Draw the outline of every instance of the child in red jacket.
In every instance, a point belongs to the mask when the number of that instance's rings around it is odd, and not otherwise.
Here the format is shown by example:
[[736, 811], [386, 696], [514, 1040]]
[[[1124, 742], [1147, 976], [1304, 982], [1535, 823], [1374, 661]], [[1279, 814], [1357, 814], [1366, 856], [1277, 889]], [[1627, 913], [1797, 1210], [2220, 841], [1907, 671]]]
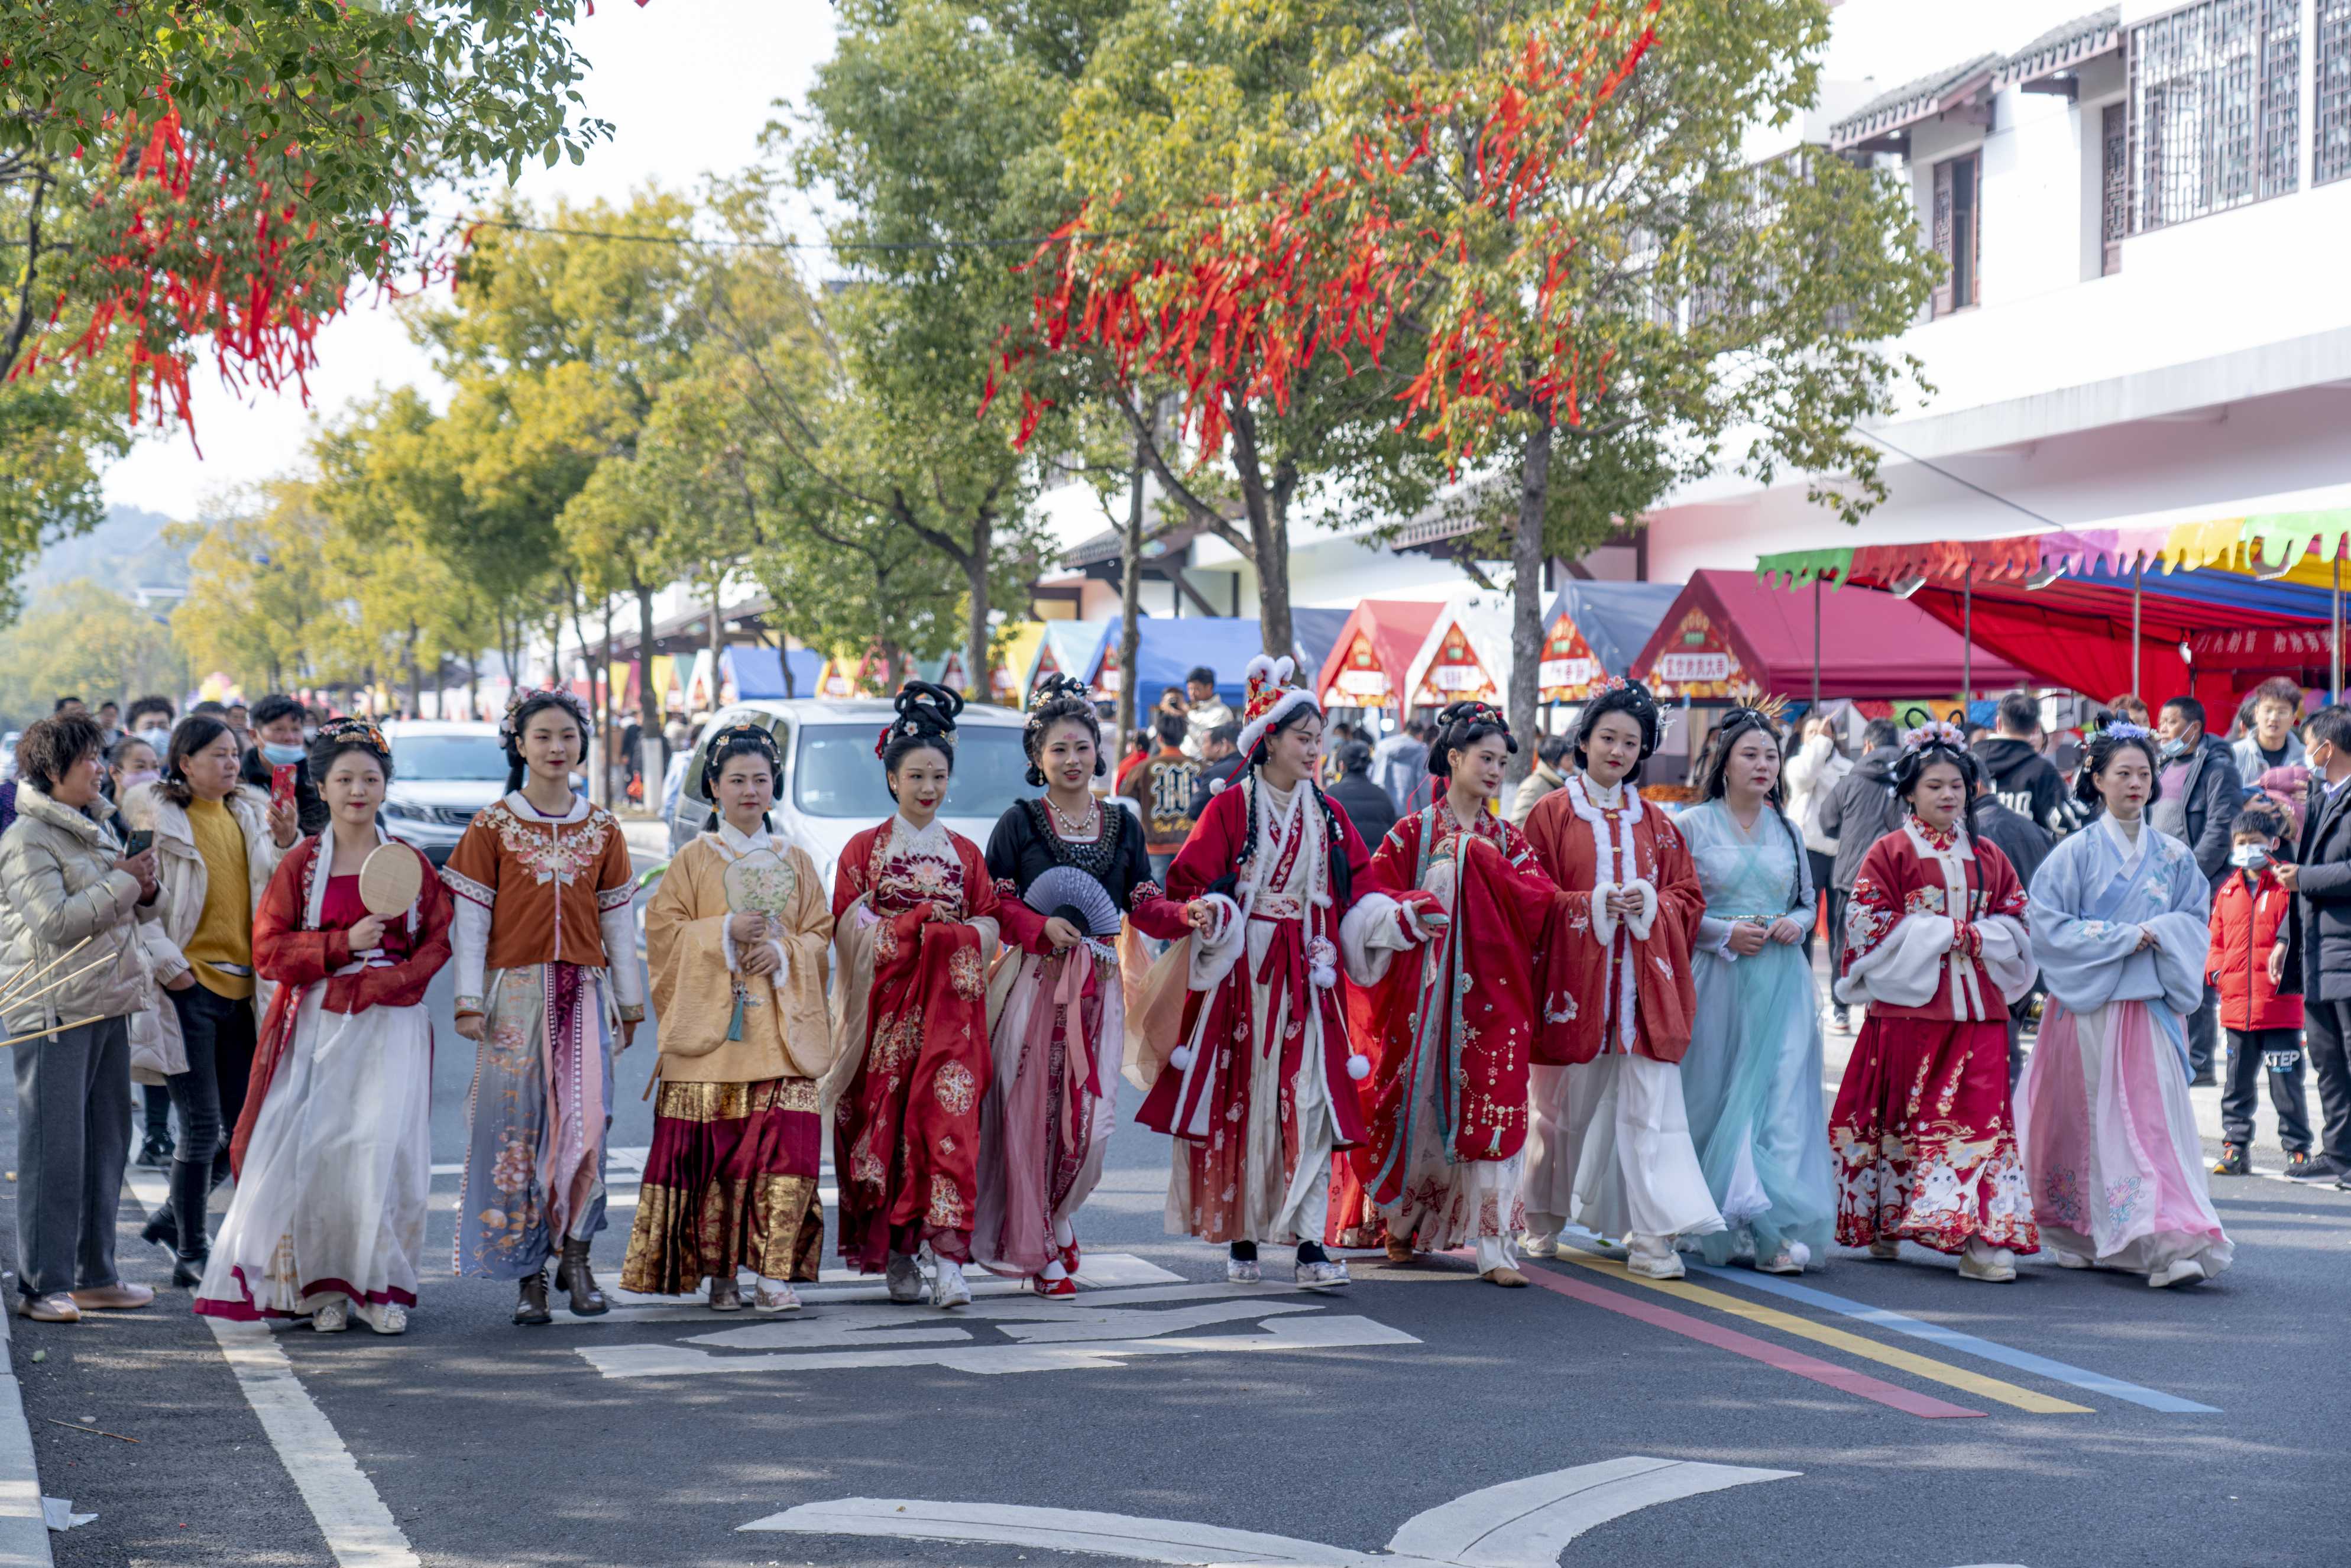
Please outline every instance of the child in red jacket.
[[2228, 1034], [2229, 1061], [2222, 1099], [2223, 1152], [2211, 1173], [2231, 1176], [2248, 1175], [2260, 1076], [2266, 1076], [2290, 1171], [2308, 1164], [2312, 1142], [2305, 1101], [2302, 1032], [2304, 1009], [2301, 996], [2279, 994], [2270, 960], [2293, 910], [2294, 897], [2278, 881], [2273, 867], [2289, 824], [2282, 806], [2258, 796], [2247, 804], [2234, 823], [2232, 869], [2213, 891], [2207, 980], [2219, 990], [2219, 1019]]

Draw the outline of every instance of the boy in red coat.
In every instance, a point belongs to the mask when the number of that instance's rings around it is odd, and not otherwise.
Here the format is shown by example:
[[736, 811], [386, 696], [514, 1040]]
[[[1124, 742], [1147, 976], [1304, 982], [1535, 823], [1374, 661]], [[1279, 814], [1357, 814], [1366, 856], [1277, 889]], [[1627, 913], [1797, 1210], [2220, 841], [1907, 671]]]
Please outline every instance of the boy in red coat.
[[2278, 994], [2278, 968], [2273, 960], [2294, 902], [2273, 869], [2289, 823], [2281, 805], [2256, 796], [2233, 823], [2232, 871], [2215, 887], [2210, 914], [2208, 981], [2219, 990], [2219, 1019], [2228, 1033], [2229, 1061], [2222, 1099], [2224, 1150], [2211, 1172], [2228, 1176], [2247, 1176], [2258, 1093], [2257, 1080], [2265, 1071], [2290, 1171], [2308, 1164], [2312, 1141], [2304, 1092], [2302, 997]]

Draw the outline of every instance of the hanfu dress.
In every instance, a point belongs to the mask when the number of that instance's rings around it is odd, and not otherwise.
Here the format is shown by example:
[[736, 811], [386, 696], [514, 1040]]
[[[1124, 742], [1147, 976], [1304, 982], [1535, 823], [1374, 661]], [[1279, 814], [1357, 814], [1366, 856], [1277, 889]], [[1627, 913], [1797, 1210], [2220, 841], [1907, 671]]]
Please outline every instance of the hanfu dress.
[[1365, 1134], [1347, 1027], [1340, 941], [1398, 913], [1395, 899], [1367, 888], [1368, 854], [1351, 823], [1308, 783], [1279, 790], [1253, 768], [1212, 798], [1169, 871], [1169, 895], [1181, 903], [1205, 898], [1215, 911], [1215, 924], [1172, 946], [1147, 979], [1145, 1015], [1129, 1033], [1139, 1080], [1148, 1090], [1137, 1120], [1177, 1139], [1165, 1216], [1168, 1231], [1217, 1242], [1334, 1242], [1331, 1196], [1335, 1154], [1363, 1142]]
[[1825, 1260], [1835, 1213], [1835, 1183], [1827, 1142], [1820, 1009], [1811, 967], [1802, 946], [1767, 940], [1759, 952], [1740, 957], [1727, 946], [1734, 924], [1744, 920], [1766, 926], [1783, 917], [1810, 931], [1816, 896], [1806, 859], [1782, 815], [1767, 807], [1750, 831], [1718, 799], [1686, 810], [1677, 818], [1707, 899], [1694, 943], [1696, 1007], [1690, 1047], [1681, 1063], [1685, 1103], [1701, 1168], [1727, 1228], [1701, 1239], [1701, 1252], [1717, 1265], [1746, 1254], [1768, 1262], [1801, 1244], [1814, 1260]]
[[1347, 944], [1349, 975], [1371, 992], [1377, 1063], [1366, 1086], [1368, 1138], [1350, 1157], [1387, 1236], [1432, 1252], [1470, 1247], [1479, 1273], [1513, 1266], [1525, 1217], [1520, 1195], [1529, 1119], [1529, 1070], [1538, 1029], [1539, 962], [1566, 904], [1517, 827], [1483, 810], [1467, 827], [1443, 801], [1401, 819], [1373, 855], [1365, 888], [1402, 900], [1416, 891], [1428, 894], [1448, 919], [1423, 939], [1396, 919], [1353, 924], [1365, 939]]
[[[1542, 869], [1569, 898], [1564, 924], [1547, 965], [1541, 1006], [1543, 1029], [1531, 1073], [1531, 1128], [1524, 1196], [1530, 1235], [1549, 1239], [1572, 1222], [1654, 1253], [1672, 1239], [1719, 1231], [1724, 1226], [1702, 1174], [1686, 1112], [1680, 1064], [1688, 1048], [1695, 999], [1689, 952], [1704, 899], [1687, 846], [1672, 821], [1626, 783], [1603, 794], [1580, 770], [1535, 806], [1525, 829]], [[1607, 911], [1607, 894], [1632, 892], [1640, 907], [1622, 921]]]
[[1939, 832], [1913, 820], [1877, 841], [1864, 860], [1848, 908], [1836, 998], [1868, 1012], [1831, 1112], [1829, 1138], [1838, 1176], [1837, 1239], [1849, 1247], [1907, 1239], [1954, 1255], [1978, 1237], [1989, 1248], [2032, 1253], [2039, 1245], [2011, 1110], [2007, 1072], [2006, 1007], [2031, 988], [2036, 972], [2027, 932], [2025, 894], [2001, 852], [1957, 828]]
[[1125, 1023], [1120, 958], [1105, 939], [1055, 953], [1041, 935], [1048, 910], [1030, 911], [1023, 897], [1042, 874], [1058, 867], [1074, 868], [1100, 883], [1114, 906], [1144, 936], [1172, 941], [1189, 932], [1183, 911], [1152, 878], [1142, 823], [1133, 812], [1107, 801], [1097, 810], [1094, 834], [1086, 840], [1065, 837], [1047, 800], [1032, 798], [1009, 807], [990, 836], [986, 859], [1011, 933], [1020, 944], [996, 970], [990, 995], [992, 1080], [982, 1124], [974, 1256], [992, 1271], [1034, 1277], [1075, 1255], [1075, 1214], [1098, 1184], [1113, 1126]]
[[2031, 893], [2032, 944], [2050, 994], [2037, 1043], [2017, 1091], [2016, 1119], [2036, 1222], [2059, 1261], [2154, 1274], [2184, 1260], [2196, 1260], [2209, 1278], [2229, 1266], [2233, 1249], [2212, 1207], [2189, 1079], [2185, 1019], [2201, 1002], [2209, 940], [2208, 884], [2187, 845], [2143, 822], [2135, 836], [2105, 814], [2059, 844], [2038, 871]]
[[469, 1098], [467, 1157], [459, 1197], [455, 1257], [457, 1274], [517, 1280], [536, 1274], [566, 1239], [587, 1240], [606, 1226], [605, 1143], [618, 1023], [643, 1017], [643, 985], [631, 910], [633, 888], [628, 848], [616, 819], [579, 796], [560, 816], [548, 816], [517, 790], [477, 815], [444, 865], [441, 878], [457, 899], [453, 940], [457, 1011], [484, 1013], [486, 1025]]
[[[665, 871], [645, 910], [646, 946], [659, 1040], [653, 1132], [620, 1282], [625, 1290], [655, 1294], [691, 1294], [703, 1280], [734, 1281], [745, 1267], [771, 1282], [816, 1281], [824, 1240], [820, 1183], [822, 1132], [818, 1082], [836, 1055], [823, 989], [832, 921], [817, 870], [804, 850], [764, 831], [747, 834], [724, 821], [687, 843]], [[778, 858], [789, 887], [767, 938], [779, 964], [766, 975], [747, 974], [731, 932], [726, 871], [744, 857], [763, 851]]]
[[986, 988], [999, 935], [998, 899], [977, 846], [935, 821], [920, 829], [896, 816], [852, 838], [838, 862], [832, 903], [836, 965], [834, 1017], [842, 1051], [822, 1083], [821, 1104], [830, 1108], [840, 1200], [838, 1254], [859, 1272], [883, 1273], [892, 1255], [913, 1256], [925, 1248], [956, 1265], [971, 1261], [983, 1108], [991, 1082]]
[[386, 920], [380, 946], [354, 953], [347, 933], [367, 916], [356, 875], [331, 876], [332, 845], [312, 837], [290, 849], [270, 880], [255, 918], [256, 972], [277, 986], [259, 1038], [248, 1093], [229, 1147], [237, 1186], [195, 1296], [195, 1312], [238, 1321], [304, 1316], [341, 1296], [363, 1317], [385, 1306], [416, 1304], [431, 1184], [430, 1124], [433, 1031], [424, 992], [450, 956], [451, 897], [429, 874], [409, 911]]

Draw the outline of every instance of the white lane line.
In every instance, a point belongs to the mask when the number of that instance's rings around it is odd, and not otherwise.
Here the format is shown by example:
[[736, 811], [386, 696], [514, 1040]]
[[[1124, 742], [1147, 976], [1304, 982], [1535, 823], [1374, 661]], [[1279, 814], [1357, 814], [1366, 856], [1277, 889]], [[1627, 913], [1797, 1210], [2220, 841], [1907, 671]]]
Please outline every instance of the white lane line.
[[340, 1568], [422, 1568], [419, 1559], [374, 1487], [322, 1411], [301, 1385], [287, 1355], [260, 1323], [239, 1323], [206, 1315], [206, 1322], [286, 1470], [295, 1482]]
[[13, 1373], [7, 1311], [0, 1307], [0, 1565], [47, 1568], [52, 1558], [33, 1441], [23, 1408], [20, 1384]]
[[1484, 1489], [1418, 1514], [1402, 1527], [1389, 1543], [1393, 1552], [1474, 1568], [1542, 1568], [1556, 1562], [1572, 1540], [1602, 1523], [1666, 1502], [1737, 1486], [1793, 1478], [1800, 1473], [1633, 1456], [1565, 1469]]

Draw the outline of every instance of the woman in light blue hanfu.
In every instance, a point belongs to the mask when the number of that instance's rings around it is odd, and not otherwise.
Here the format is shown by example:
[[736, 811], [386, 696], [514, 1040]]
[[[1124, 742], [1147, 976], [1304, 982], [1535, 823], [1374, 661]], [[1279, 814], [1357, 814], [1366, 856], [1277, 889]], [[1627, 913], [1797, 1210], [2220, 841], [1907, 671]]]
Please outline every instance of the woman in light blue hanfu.
[[2104, 810], [2092, 824], [2061, 842], [2040, 867], [2030, 891], [2031, 943], [2050, 992], [2037, 1043], [2017, 1093], [2015, 1120], [2043, 1240], [2061, 1264], [2144, 1273], [2158, 1289], [2212, 1278], [2227, 1267], [2233, 1253], [2210, 1201], [2189, 1082], [2185, 1017], [2201, 1003], [2208, 941], [2208, 885], [2189, 848], [2146, 821], [2146, 809], [2158, 789], [2156, 745], [2146, 728], [2112, 724], [2088, 740], [2077, 789]]
[[1739, 706], [1716, 729], [1700, 779], [1703, 802], [1677, 818], [1706, 893], [1706, 908], [1692, 947], [1697, 999], [1690, 1048], [1682, 1063], [1683, 1093], [1701, 1169], [1728, 1228], [1696, 1239], [1710, 1263], [1750, 1256], [1758, 1270], [1792, 1275], [1827, 1255], [1836, 1198], [1823, 1096], [1823, 1049], [1818, 997], [1801, 942], [1813, 925], [1815, 895], [1802, 846], [1781, 807], [1781, 752], [1768, 712]]

